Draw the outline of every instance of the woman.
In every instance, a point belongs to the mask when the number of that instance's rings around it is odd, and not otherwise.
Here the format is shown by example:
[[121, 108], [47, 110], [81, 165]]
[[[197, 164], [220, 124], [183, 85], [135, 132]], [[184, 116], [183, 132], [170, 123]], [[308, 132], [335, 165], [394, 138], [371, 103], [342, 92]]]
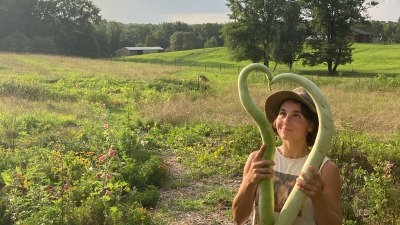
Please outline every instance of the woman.
[[290, 91], [279, 91], [269, 96], [265, 103], [265, 111], [268, 119], [273, 125], [273, 129], [283, 142], [276, 148], [274, 161], [261, 159], [265, 149], [264, 145], [257, 151], [251, 152], [244, 167], [242, 182], [232, 204], [234, 220], [237, 224], [245, 224], [253, 211], [253, 224], [258, 225], [258, 202], [257, 191], [258, 183], [263, 179], [274, 179], [275, 218], [276, 219], [294, 185], [298, 186], [300, 190], [306, 194], [307, 198], [295, 221], [295, 225], [338, 225], [342, 224], [341, 193], [341, 184], [338, 167], [326, 157], [319, 169], [311, 167], [308, 168], [310, 176], [300, 172], [310, 152], [310, 148], [314, 143], [318, 129], [318, 122], [317, 113], [314, 102], [305, 89], [300, 87]]

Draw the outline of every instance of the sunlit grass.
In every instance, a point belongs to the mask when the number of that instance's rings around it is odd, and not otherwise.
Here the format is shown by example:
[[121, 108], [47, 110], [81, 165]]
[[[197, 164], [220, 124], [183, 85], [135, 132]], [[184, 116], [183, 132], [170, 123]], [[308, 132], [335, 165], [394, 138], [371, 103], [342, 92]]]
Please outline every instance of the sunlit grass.
[[[362, 76], [375, 75], [379, 73], [392, 74], [400, 74], [400, 66], [399, 62], [400, 54], [400, 44], [388, 44], [356, 43], [352, 45], [353, 49], [353, 63], [339, 66], [337, 70], [341, 75], [357, 75]], [[251, 63], [250, 61], [235, 62], [230, 59], [228, 49], [220, 48], [201, 49], [175, 52], [167, 52], [163, 53], [124, 57], [124, 61], [143, 62], [148, 62], [156, 64], [171, 64], [176, 66], [195, 67], [204, 68], [206, 64], [210, 68], [218, 69], [221, 68], [223, 72], [228, 70], [233, 73], [239, 69]], [[293, 65], [293, 72], [307, 75], [318, 74], [326, 74], [327, 69], [327, 65], [320, 65], [313, 67], [303, 67], [300, 60]], [[277, 65], [276, 72], [288, 72], [288, 68], [284, 65]], [[274, 69], [275, 63], [272, 61], [269, 66]]]
[[[18, 128], [17, 146], [21, 148], [42, 144], [47, 137], [60, 134], [82, 136], [90, 135], [91, 128], [104, 126], [99, 121], [101, 104], [106, 103], [109, 114], [107, 119], [115, 130], [123, 128], [137, 119], [142, 125], [140, 132], [140, 138], [155, 142], [165, 138], [162, 145], [150, 150], [181, 159], [179, 163], [187, 173], [183, 178], [183, 183], [174, 186], [178, 188], [190, 188], [191, 182], [203, 179], [217, 179], [226, 181], [227, 176], [240, 176], [246, 153], [257, 148], [259, 138], [255, 122], [245, 111], [239, 100], [237, 82], [239, 70], [249, 62], [234, 63], [226, 58], [226, 49], [207, 49], [193, 52], [178, 52], [174, 55], [189, 58], [202, 66], [195, 67], [146, 62], [136, 63], [130, 62], [126, 59], [120, 61], [73, 58], [60, 56], [0, 54], [0, 112], [2, 144], [7, 141], [3, 134], [9, 129]], [[395, 116], [400, 106], [399, 90], [399, 77], [377, 76], [373, 69], [374, 59], [368, 57], [371, 53], [367, 48], [376, 46], [376, 52], [388, 51], [387, 55], [396, 54], [378, 45], [360, 45], [354, 57], [364, 62], [354, 73], [350, 70], [336, 76], [316, 76], [316, 72], [323, 67], [297, 69], [315, 82], [327, 97], [333, 111], [336, 131], [346, 138], [364, 143], [349, 150], [369, 151], [368, 156], [372, 158], [378, 155], [395, 158], [397, 141], [400, 136], [400, 119]], [[173, 211], [206, 213], [215, 210], [217, 206], [225, 207], [229, 215], [229, 206], [233, 192], [223, 189], [194, 191], [192, 196], [182, 195], [170, 202]], [[273, 92], [284, 89], [292, 89], [296, 86], [291, 83], [280, 83], [272, 85], [272, 91], [269, 90], [265, 76], [259, 72], [249, 75], [249, 85], [252, 97], [258, 106], [263, 109], [265, 98]], [[400, 69], [392, 65], [396, 57], [392, 55], [387, 63], [380, 62], [381, 71], [391, 71], [399, 75]], [[176, 212], [165, 209], [166, 219], [173, 221]], [[391, 143], [384, 147], [390, 150], [387, 154], [382, 154], [379, 145], [386, 142]], [[142, 57], [161, 57], [167, 61], [169, 52], [164, 54], [148, 55]], [[205, 75], [210, 82], [202, 82], [197, 78], [201, 74]], [[279, 65], [278, 71], [284, 71], [286, 67]], [[367, 76], [359, 76], [363, 73], [358, 71], [366, 71]], [[231, 68], [217, 66], [223, 64]], [[159, 128], [164, 125], [169, 128]], [[168, 130], [172, 133], [164, 133]]]

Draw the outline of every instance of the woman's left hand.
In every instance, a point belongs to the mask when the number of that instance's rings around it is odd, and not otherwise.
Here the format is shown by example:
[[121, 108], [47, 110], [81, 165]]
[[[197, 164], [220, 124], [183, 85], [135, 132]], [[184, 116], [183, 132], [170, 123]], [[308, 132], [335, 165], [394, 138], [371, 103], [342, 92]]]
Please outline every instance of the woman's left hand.
[[306, 173], [302, 172], [300, 174], [298, 178], [297, 179], [297, 184], [300, 190], [306, 194], [310, 199], [318, 198], [322, 193], [323, 186], [322, 184], [321, 177], [319, 173], [316, 169], [311, 166], [309, 166]]

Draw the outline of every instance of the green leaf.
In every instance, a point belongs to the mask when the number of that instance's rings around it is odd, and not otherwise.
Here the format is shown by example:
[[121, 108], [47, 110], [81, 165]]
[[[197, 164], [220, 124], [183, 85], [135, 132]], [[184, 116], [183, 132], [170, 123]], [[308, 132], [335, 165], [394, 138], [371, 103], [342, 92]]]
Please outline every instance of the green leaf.
[[10, 173], [10, 171], [4, 171], [6, 172], [2, 172], [1, 175], [1, 176], [3, 180], [6, 185], [7, 186], [11, 185], [13, 181], [12, 177]]

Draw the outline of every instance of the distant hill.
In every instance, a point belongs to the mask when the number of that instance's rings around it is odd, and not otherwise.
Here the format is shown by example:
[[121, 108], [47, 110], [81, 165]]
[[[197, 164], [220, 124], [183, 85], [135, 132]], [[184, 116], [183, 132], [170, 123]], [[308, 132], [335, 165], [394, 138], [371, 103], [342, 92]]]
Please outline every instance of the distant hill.
[[[400, 74], [400, 44], [389, 44], [385, 45], [381, 44], [361, 43], [355, 43], [353, 46], [353, 63], [344, 66], [340, 65], [338, 68], [338, 72], [342, 75], [373, 74], [377, 74], [381, 73], [386, 74]], [[203, 67], [224, 68], [235, 69], [239, 67], [244, 67], [252, 62], [248, 61], [236, 62], [230, 59], [228, 49], [221, 47], [219, 48], [209, 48], [183, 51], [149, 54], [117, 58], [117, 60], [171, 65], [193, 67]], [[296, 62], [293, 68], [293, 72], [301, 74], [311, 74], [324, 73], [327, 71], [327, 67], [323, 65], [312, 67], [303, 67], [300, 62]], [[283, 65], [278, 65], [276, 69], [279, 72], [287, 72], [288, 68]], [[269, 66], [272, 70], [275, 66], [275, 63], [271, 62]]]

